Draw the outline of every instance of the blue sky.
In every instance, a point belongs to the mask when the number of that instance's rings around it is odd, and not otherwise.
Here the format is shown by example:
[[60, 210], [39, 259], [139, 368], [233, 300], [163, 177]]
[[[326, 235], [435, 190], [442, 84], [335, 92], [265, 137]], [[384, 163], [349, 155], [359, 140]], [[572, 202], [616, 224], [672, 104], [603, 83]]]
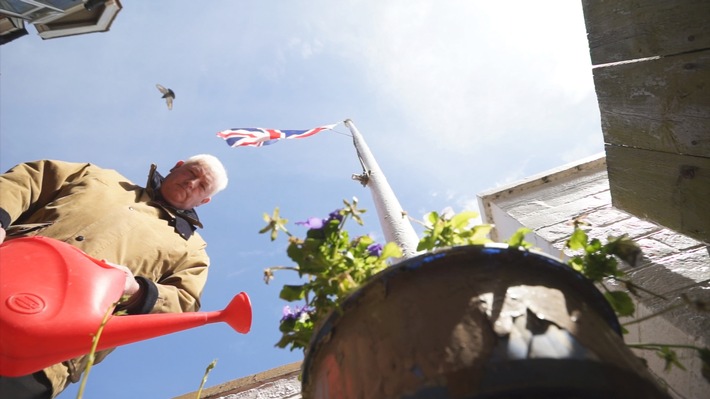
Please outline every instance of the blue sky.
[[[452, 207], [456, 212], [476, 208], [476, 194], [604, 150], [581, 3], [566, 1], [470, 1], [466, 0], [312, 1], [204, 2], [126, 0], [109, 32], [42, 41], [32, 27], [29, 35], [0, 47], [0, 169], [5, 170], [20, 162], [45, 158], [91, 163], [120, 171], [135, 183], [144, 184], [151, 162], [165, 174], [176, 161], [198, 153], [211, 153], [223, 160], [231, 178], [229, 188], [199, 210], [213, 266], [203, 297], [203, 310], [221, 310], [237, 292], [246, 291], [252, 298], [255, 322], [249, 335], [236, 334], [226, 324], [214, 324], [122, 347], [91, 371], [85, 398], [169, 398], [197, 390], [206, 365], [219, 359], [206, 384], [212, 386], [302, 359], [302, 353], [275, 348], [283, 302], [277, 298], [282, 283], [296, 282], [291, 275], [279, 274], [270, 286], [262, 281], [264, 267], [289, 264], [283, 239], [273, 243], [257, 232], [264, 224], [261, 216], [277, 206], [291, 222], [327, 214], [355, 195], [366, 210], [365, 226], [357, 232], [383, 239], [369, 191], [350, 178], [361, 170], [346, 126], [302, 140], [291, 140], [260, 148], [230, 148], [214, 134], [231, 127], [303, 129], [352, 119], [363, 135], [404, 209], [419, 220], [429, 211]], [[155, 87], [158, 82], [176, 92], [174, 108], [169, 112]], [[76, 385], [59, 397], [75, 397]]]

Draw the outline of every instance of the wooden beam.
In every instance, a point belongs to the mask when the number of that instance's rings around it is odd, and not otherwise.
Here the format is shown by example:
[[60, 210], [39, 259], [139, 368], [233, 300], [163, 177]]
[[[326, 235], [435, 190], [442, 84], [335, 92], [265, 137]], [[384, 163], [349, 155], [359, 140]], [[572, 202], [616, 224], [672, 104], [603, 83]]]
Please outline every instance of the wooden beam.
[[594, 65], [658, 56], [667, 56], [710, 48], [710, 0], [582, 0], [592, 63]]
[[612, 203], [616, 207], [638, 217], [650, 220], [710, 245], [710, 158], [668, 153], [614, 145], [606, 145], [607, 163]]
[[600, 111], [604, 139], [607, 144], [632, 147], [671, 153], [710, 157], [710, 49], [703, 51], [632, 63], [610, 65], [593, 69], [594, 80]]

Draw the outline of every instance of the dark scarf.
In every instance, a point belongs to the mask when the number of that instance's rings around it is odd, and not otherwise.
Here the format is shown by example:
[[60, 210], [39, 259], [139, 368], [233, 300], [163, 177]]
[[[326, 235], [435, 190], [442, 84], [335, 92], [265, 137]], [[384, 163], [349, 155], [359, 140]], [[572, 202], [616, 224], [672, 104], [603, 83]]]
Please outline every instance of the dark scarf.
[[168, 221], [169, 225], [174, 226], [176, 232], [187, 241], [192, 235], [197, 227], [203, 227], [194, 208], [187, 210], [178, 209], [168, 204], [163, 198], [160, 192], [160, 188], [164, 178], [156, 169], [156, 165], [152, 165], [147, 184], [147, 190], [150, 197], [156, 204], [168, 212], [172, 219]]

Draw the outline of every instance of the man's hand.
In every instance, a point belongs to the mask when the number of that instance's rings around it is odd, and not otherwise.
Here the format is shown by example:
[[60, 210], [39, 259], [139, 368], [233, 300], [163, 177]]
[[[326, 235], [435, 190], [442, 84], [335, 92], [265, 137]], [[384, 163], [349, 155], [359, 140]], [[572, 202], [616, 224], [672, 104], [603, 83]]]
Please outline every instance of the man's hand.
[[105, 260], [101, 260], [106, 264], [110, 266], [123, 271], [126, 275], [126, 279], [124, 287], [124, 291], [123, 295], [133, 296], [138, 293], [140, 289], [140, 285], [134, 276], [132, 272], [128, 267], [121, 265], [112, 263]]

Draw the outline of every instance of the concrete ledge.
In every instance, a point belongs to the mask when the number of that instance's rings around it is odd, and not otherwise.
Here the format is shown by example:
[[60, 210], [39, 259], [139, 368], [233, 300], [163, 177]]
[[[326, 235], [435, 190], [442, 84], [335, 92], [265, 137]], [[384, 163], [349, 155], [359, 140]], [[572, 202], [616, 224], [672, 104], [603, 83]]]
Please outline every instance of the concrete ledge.
[[[300, 398], [300, 381], [298, 381], [302, 362], [299, 361], [281, 366], [249, 376], [234, 380], [212, 387], [203, 390], [200, 399], [229, 399], [257, 397], [282, 398]], [[176, 397], [175, 397], [174, 399], [197, 399], [197, 391]], [[254, 390], [254, 395], [247, 394], [246, 391]], [[271, 391], [268, 395], [262, 391]], [[273, 390], [278, 390], [278, 393], [271, 392]]]

